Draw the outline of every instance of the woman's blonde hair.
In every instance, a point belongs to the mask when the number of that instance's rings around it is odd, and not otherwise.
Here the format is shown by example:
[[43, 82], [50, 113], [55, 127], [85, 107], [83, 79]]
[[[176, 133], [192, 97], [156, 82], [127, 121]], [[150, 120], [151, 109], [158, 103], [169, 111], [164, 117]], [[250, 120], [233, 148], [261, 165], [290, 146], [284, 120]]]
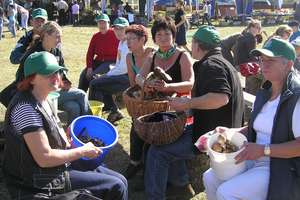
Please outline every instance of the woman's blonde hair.
[[46, 32], [49, 35], [55, 32], [61, 32], [62, 30], [60, 26], [54, 21], [49, 21], [45, 23], [41, 28], [39, 32], [39, 33], [34, 35], [31, 43], [28, 47], [27, 50], [32, 48], [37, 42], [42, 40]]
[[285, 33], [291, 35], [293, 31], [292, 28], [287, 25], [280, 25], [276, 30], [273, 35], [275, 36], [279, 36], [282, 37]]
[[246, 29], [248, 30], [252, 27], [256, 27], [257, 26], [261, 27], [261, 21], [255, 19], [251, 19], [249, 23], [248, 24]]

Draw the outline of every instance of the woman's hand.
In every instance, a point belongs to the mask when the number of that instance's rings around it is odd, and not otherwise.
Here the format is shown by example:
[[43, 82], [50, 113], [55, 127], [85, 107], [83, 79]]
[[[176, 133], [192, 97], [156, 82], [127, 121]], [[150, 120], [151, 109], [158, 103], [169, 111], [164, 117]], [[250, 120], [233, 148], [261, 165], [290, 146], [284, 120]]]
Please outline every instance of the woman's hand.
[[220, 126], [219, 126], [215, 128], [214, 132], [223, 133], [224, 133], [230, 130], [231, 129], [226, 127]]
[[170, 97], [169, 100], [169, 104], [170, 108], [175, 110], [178, 111], [182, 111], [190, 109], [190, 103], [191, 99], [185, 96], [183, 97]]
[[62, 80], [62, 82], [61, 89], [65, 91], [67, 91], [72, 87], [72, 83], [68, 80]]
[[236, 164], [240, 163], [246, 160], [255, 160], [259, 158], [264, 156], [264, 146], [259, 144], [253, 143], [251, 143], [245, 142], [242, 148], [245, 148], [235, 157], [236, 163]]
[[90, 142], [86, 143], [84, 146], [80, 147], [82, 148], [82, 156], [85, 157], [92, 159], [93, 159], [99, 156], [102, 152], [102, 150], [98, 147], [94, 146], [94, 144]]
[[93, 69], [91, 68], [87, 68], [86, 74], [86, 78], [87, 80], [91, 80], [92, 78], [93, 73]]
[[162, 92], [167, 91], [169, 87], [169, 83], [168, 85], [165, 81], [161, 80], [157, 80], [155, 81], [151, 84], [151, 88], [152, 87], [156, 90]]

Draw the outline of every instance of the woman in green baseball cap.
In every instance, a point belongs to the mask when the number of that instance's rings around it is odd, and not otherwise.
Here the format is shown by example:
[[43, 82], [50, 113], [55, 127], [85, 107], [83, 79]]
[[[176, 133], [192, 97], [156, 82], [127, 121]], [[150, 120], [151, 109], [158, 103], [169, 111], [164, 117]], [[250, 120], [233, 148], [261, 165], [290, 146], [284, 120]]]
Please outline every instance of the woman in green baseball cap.
[[[89, 142], [78, 148], [71, 148], [71, 138], [67, 135], [59, 124], [59, 118], [53, 113], [53, 108], [47, 100], [49, 93], [57, 90], [60, 86], [63, 73], [65, 68], [59, 65], [55, 56], [48, 52], [42, 51], [33, 53], [27, 57], [24, 63], [24, 79], [19, 83], [18, 88], [19, 92], [14, 97], [6, 111], [5, 128], [6, 146], [3, 167], [5, 179], [9, 193], [13, 199], [22, 199], [26, 200], [39, 199], [61, 199], [56, 196], [73, 190], [86, 189], [90, 191], [89, 197], [81, 198], [91, 200], [93, 195], [99, 198], [114, 200], [127, 200], [127, 181], [122, 175], [101, 166], [97, 167], [94, 171], [88, 171], [79, 167], [75, 161], [83, 157], [93, 159], [99, 156], [102, 152], [100, 148]], [[66, 194], [64, 194], [71, 199], [75, 199]]]
[[90, 41], [88, 49], [86, 56], [86, 68], [81, 72], [79, 80], [79, 84], [78, 88], [87, 91], [89, 87], [90, 82], [96, 74], [105, 74], [110, 70], [109, 66], [116, 61], [117, 56], [117, 52], [119, 41], [116, 37], [113, 30], [109, 27], [110, 23], [110, 20], [107, 14], [102, 13], [96, 16], [95, 20], [97, 23], [99, 31], [93, 35]]
[[300, 79], [298, 74], [294, 71], [293, 66], [296, 55], [295, 50], [289, 42], [281, 39], [273, 38], [261, 49], [256, 49], [250, 52], [252, 55], [258, 57], [262, 73], [266, 81], [263, 86], [257, 93], [250, 119], [247, 126], [240, 128], [232, 129], [228, 129], [224, 127], [219, 127], [215, 130], [226, 135], [226, 131], [236, 131], [246, 135], [248, 140], [242, 147], [241, 152], [235, 157], [236, 165], [246, 160], [247, 166], [244, 172], [225, 181], [218, 178], [211, 168], [203, 174], [203, 180], [208, 200], [220, 199], [225, 200], [239, 199], [248, 200], [273, 200], [277, 199], [292, 200], [300, 199], [300, 181], [299, 177], [300, 167], [300, 153], [299, 149], [300, 135], [300, 127], [299, 123], [300, 111]]

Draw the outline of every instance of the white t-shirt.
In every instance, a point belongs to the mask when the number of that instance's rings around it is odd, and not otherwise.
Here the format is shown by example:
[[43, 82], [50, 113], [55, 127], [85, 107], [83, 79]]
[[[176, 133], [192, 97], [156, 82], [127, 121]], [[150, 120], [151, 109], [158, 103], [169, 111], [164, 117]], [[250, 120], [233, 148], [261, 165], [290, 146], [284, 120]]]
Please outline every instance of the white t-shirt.
[[[257, 134], [256, 139], [256, 143], [264, 145], [266, 144], [270, 144], [271, 142], [271, 136], [275, 114], [279, 103], [280, 97], [279, 95], [277, 98], [273, 100], [266, 103], [265, 104], [260, 112], [254, 121], [253, 127]], [[300, 125], [299, 121], [300, 115], [300, 99], [299, 99], [294, 109], [292, 120], [292, 128], [294, 135], [295, 138], [300, 136]], [[260, 161], [269, 161], [269, 157], [264, 157], [260, 159], [258, 160]]]
[[126, 74], [128, 73], [127, 70], [126, 57], [129, 52], [130, 52], [128, 48], [127, 42], [126, 40], [124, 41], [120, 41], [118, 47], [118, 57], [115, 65], [111, 65], [111, 70], [108, 72], [107, 73], [108, 76], [113, 76]]
[[128, 15], [128, 19], [129, 23], [133, 23], [134, 21], [134, 14], [129, 12], [126, 14]]
[[63, 0], [61, 0], [57, 2], [57, 6], [58, 10], [64, 9], [66, 13], [68, 11], [68, 7], [69, 7], [67, 3]]

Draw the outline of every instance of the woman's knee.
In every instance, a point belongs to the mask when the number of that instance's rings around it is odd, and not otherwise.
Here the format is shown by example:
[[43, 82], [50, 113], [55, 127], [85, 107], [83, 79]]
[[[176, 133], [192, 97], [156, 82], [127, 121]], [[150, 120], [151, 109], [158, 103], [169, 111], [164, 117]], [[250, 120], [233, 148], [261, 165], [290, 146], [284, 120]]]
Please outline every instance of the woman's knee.
[[127, 180], [125, 178], [125, 181], [120, 179], [121, 178], [115, 178], [112, 184], [111, 193], [114, 194], [118, 194], [117, 196], [123, 197], [127, 196], [127, 192], [128, 188]]
[[203, 178], [202, 176], [203, 183], [205, 187], [206, 188], [212, 185], [214, 185], [213, 182], [214, 184], [215, 180], [213, 173], [211, 169], [206, 170], [203, 174]]

